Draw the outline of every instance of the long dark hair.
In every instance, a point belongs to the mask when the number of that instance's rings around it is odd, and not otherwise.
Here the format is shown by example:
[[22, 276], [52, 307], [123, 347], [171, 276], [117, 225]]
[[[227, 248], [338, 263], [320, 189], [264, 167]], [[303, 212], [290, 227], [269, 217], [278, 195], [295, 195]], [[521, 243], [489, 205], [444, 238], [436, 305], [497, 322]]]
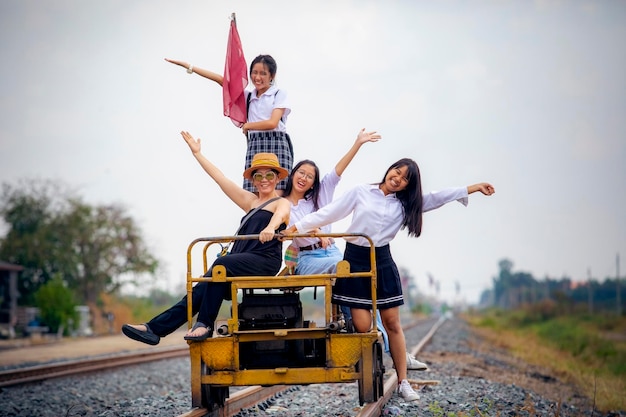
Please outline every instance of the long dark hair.
[[269, 72], [272, 80], [274, 78], [277, 70], [277, 64], [273, 57], [269, 55], [258, 55], [254, 59], [250, 65], [249, 73], [251, 74], [253, 68], [255, 64], [260, 63], [264, 64], [267, 68]]
[[305, 192], [304, 197], [305, 200], [312, 200], [314, 205], [314, 209], [316, 212], [319, 208], [318, 203], [319, 192], [320, 188], [320, 178], [319, 169], [317, 165], [313, 161], [305, 159], [299, 162], [293, 167], [289, 176], [287, 180], [286, 187], [283, 194], [285, 197], [290, 195], [292, 191], [293, 187], [293, 178], [295, 174], [302, 165], [306, 164], [310, 165], [314, 168], [315, 172], [315, 176], [312, 188], [311, 188]]
[[417, 164], [414, 160], [407, 158], [403, 158], [391, 165], [386, 171], [380, 184], [384, 183], [387, 175], [391, 170], [400, 168], [407, 167], [407, 177], [408, 183], [405, 189], [396, 193], [396, 197], [401, 201], [403, 208], [403, 221], [401, 229], [408, 228], [408, 236], [419, 237], [421, 233], [422, 223], [423, 203], [423, 199], [421, 183], [421, 176], [419, 168]]

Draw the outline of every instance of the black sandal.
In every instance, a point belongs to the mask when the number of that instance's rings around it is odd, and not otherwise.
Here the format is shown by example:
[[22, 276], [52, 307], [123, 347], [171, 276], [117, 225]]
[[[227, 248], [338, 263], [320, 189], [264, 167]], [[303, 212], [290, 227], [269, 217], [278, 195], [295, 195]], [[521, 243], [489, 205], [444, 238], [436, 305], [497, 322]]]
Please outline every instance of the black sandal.
[[192, 332], [200, 328], [204, 328], [207, 330], [204, 334], [197, 336], [190, 336], [186, 335], [184, 336], [184, 340], [195, 341], [203, 341], [211, 337], [211, 328], [201, 322], [196, 322], [192, 328], [191, 331]]
[[122, 327], [122, 332], [128, 337], [134, 340], [145, 343], [151, 345], [157, 345], [160, 341], [160, 337], [152, 332], [148, 325], [144, 323], [143, 325], [146, 326], [146, 331], [142, 331], [131, 326], [125, 323]]

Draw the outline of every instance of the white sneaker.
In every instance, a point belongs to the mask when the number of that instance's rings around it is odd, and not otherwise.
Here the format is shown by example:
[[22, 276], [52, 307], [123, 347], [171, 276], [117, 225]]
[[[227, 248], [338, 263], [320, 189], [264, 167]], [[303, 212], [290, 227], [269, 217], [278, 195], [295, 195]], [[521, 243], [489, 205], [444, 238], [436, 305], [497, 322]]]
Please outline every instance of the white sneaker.
[[[413, 370], [424, 371], [428, 370], [428, 366], [424, 363], [417, 360], [414, 356], [407, 352], [406, 354], [407, 370]], [[395, 364], [393, 366], [395, 369]]]
[[424, 363], [418, 360], [412, 355], [408, 352], [406, 353], [407, 363], [407, 370], [413, 370], [424, 371], [428, 370], [428, 366]]
[[402, 380], [402, 381], [398, 387], [398, 395], [408, 402], [417, 400], [420, 398], [418, 393], [415, 392], [407, 380]]

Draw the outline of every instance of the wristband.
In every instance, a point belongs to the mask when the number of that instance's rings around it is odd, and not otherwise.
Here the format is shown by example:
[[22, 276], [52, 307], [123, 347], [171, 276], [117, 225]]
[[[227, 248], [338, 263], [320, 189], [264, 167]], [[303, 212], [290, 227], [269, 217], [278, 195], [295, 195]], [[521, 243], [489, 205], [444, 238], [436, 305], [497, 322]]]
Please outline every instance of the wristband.
[[187, 72], [188, 74], [192, 74], [193, 72], [193, 65], [190, 64], [188, 68], [187, 67]]

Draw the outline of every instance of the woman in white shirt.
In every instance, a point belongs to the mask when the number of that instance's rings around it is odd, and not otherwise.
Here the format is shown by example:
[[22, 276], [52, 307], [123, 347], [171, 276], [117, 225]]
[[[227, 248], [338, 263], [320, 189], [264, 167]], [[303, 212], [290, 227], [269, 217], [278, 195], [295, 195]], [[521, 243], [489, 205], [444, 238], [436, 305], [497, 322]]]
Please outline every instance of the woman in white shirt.
[[[247, 122], [240, 126], [247, 140], [247, 148], [245, 165], [244, 169], [248, 169], [255, 154], [260, 153], [272, 153], [278, 156], [281, 167], [288, 171], [292, 171], [293, 161], [293, 148], [291, 140], [286, 130], [287, 117], [291, 112], [286, 91], [282, 89], [279, 90], [275, 84], [275, 80], [277, 69], [276, 61], [269, 55], [257, 55], [250, 65], [250, 80], [252, 87], [246, 87], [246, 102]], [[188, 73], [195, 73], [218, 84], [223, 86], [223, 75], [198, 67], [193, 66], [184, 61], [165, 58], [166, 61], [186, 68]], [[245, 178], [243, 188], [251, 192], [257, 192], [252, 182]], [[286, 186], [286, 180], [281, 180], [276, 188], [280, 196]]]
[[[409, 236], [420, 237], [423, 213], [440, 207], [450, 201], [457, 200], [466, 206], [468, 194], [479, 191], [485, 195], [492, 195], [495, 191], [491, 184], [481, 183], [465, 187], [453, 188], [422, 195], [420, 170], [415, 161], [404, 157], [389, 167], [380, 183], [357, 186], [321, 209], [302, 218], [286, 230], [285, 234], [309, 231], [340, 220], [352, 213], [352, 221], [345, 232], [350, 233], [363, 233], [371, 238], [375, 247], [377, 271], [377, 306], [389, 338], [390, 350], [399, 383], [399, 394], [407, 401], [417, 400], [419, 396], [408, 383], [407, 376], [405, 338], [400, 321], [399, 308], [404, 303], [399, 272], [390, 252], [389, 243], [400, 229], [407, 229]], [[372, 303], [370, 278], [354, 278], [338, 280], [333, 288], [332, 302], [350, 307], [354, 326], [357, 332], [368, 332], [372, 326], [371, 307]], [[352, 272], [370, 271], [370, 249], [368, 240], [362, 237], [346, 238], [344, 257], [350, 264]]]
[[[320, 180], [319, 168], [312, 160], [304, 160], [297, 163], [288, 178], [284, 196], [291, 204], [290, 222], [293, 224], [305, 216], [325, 206], [333, 200], [335, 190], [343, 173], [362, 145], [367, 142], [376, 142], [382, 137], [374, 132], [366, 132], [363, 128], [358, 134], [353, 146], [338, 162], [333, 170], [328, 173]], [[335, 272], [337, 263], [343, 259], [343, 253], [337, 248], [332, 239], [325, 237], [320, 238], [294, 238], [291, 246], [287, 249], [286, 260], [287, 266], [289, 266], [288, 258], [294, 257], [293, 252], [295, 252], [296, 267], [290, 273], [301, 275], [323, 274]], [[407, 352], [407, 370], [426, 370], [428, 366]], [[379, 329], [383, 336], [385, 352], [389, 353], [388, 336], [380, 319], [380, 315], [377, 315]], [[345, 306], [340, 307], [346, 319], [351, 319], [350, 308]], [[331, 233], [331, 223], [318, 229], [318, 233]]]

